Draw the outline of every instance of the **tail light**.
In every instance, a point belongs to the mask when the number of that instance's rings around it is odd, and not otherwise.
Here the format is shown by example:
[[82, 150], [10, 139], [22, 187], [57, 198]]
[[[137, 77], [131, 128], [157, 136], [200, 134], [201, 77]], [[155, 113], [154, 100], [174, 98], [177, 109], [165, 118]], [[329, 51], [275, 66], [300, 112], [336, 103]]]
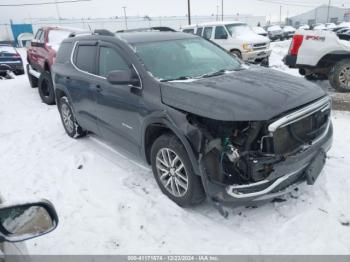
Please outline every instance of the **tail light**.
[[292, 41], [291, 46], [289, 51], [290, 55], [295, 56], [297, 56], [299, 49], [303, 41], [303, 35], [294, 35]]

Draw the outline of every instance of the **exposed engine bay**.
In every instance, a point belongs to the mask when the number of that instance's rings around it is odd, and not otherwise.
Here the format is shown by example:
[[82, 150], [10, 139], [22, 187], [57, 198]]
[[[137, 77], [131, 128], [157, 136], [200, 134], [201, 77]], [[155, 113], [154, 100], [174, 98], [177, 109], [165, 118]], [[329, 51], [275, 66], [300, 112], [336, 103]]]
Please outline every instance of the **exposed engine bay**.
[[277, 129], [273, 134], [268, 130], [269, 126], [272, 121], [264, 121], [231, 122], [219, 121], [188, 114], [188, 121], [199, 129], [203, 135], [202, 144], [199, 150], [203, 156], [203, 162], [210, 179], [222, 184], [231, 185], [241, 185], [255, 183], [269, 178], [270, 174], [274, 171], [274, 165], [278, 164], [286, 160], [290, 156], [295, 154], [300, 151], [305, 149], [312, 144], [314, 140], [324, 132], [329, 122], [330, 114], [330, 109], [325, 110], [321, 110], [283, 127]]

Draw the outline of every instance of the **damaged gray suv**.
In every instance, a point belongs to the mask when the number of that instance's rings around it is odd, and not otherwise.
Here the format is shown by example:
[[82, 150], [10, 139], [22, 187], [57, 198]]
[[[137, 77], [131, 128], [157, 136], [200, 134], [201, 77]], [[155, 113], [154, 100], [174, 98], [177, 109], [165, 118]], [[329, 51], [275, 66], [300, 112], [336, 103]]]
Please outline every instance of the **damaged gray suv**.
[[301, 183], [314, 184], [325, 163], [326, 153], [332, 144], [331, 99], [322, 89], [302, 79], [261, 67], [247, 65], [218, 46], [200, 37], [176, 32], [140, 32], [112, 34], [103, 32], [98, 34], [74, 37], [65, 40], [59, 50], [53, 72], [56, 98], [63, 125], [68, 135], [72, 137], [82, 137], [88, 132], [93, 132], [109, 142], [114, 143], [145, 159], [152, 167], [155, 178], [162, 192], [179, 205], [186, 206], [199, 203], [207, 197], [218, 206], [229, 203], [250, 203], [270, 199], [288, 192]]

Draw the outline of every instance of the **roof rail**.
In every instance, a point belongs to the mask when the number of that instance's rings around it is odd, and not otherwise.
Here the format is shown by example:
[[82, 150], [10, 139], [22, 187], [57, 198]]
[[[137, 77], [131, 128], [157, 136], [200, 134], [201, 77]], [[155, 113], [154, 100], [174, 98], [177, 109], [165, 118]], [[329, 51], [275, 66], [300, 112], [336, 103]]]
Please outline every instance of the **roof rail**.
[[98, 35], [107, 36], [114, 36], [116, 35], [112, 32], [108, 30], [104, 29], [95, 29], [93, 33]]
[[77, 37], [75, 36], [84, 35], [89, 35], [93, 34], [89, 31], [83, 31], [79, 32], [73, 32], [69, 34], [68, 38]]
[[143, 32], [152, 31], [169, 32], [175, 32], [177, 31], [169, 27], [165, 27], [159, 26], [161, 27], [154, 27], [140, 28], [124, 30], [119, 30], [115, 33], [119, 33], [134, 32]]

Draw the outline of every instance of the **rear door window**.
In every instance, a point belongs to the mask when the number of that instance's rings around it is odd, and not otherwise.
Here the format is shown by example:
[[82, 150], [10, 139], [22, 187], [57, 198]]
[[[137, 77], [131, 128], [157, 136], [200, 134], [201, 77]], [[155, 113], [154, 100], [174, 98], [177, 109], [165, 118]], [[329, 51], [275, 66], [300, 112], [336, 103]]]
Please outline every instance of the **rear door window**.
[[213, 28], [211, 27], [206, 27], [204, 28], [203, 37], [206, 39], [210, 39], [212, 35]]
[[101, 46], [100, 48], [99, 55], [99, 76], [106, 77], [107, 77], [108, 73], [115, 70], [128, 70], [129, 68], [128, 64], [116, 50], [112, 48], [108, 47]]
[[97, 47], [94, 45], [88, 45], [80, 44], [82, 45], [78, 45], [75, 54], [75, 64], [77, 68], [83, 71], [94, 74], [95, 72], [95, 65], [96, 51]]
[[228, 35], [224, 27], [222, 26], [216, 26], [215, 31], [215, 39], [227, 39]]

